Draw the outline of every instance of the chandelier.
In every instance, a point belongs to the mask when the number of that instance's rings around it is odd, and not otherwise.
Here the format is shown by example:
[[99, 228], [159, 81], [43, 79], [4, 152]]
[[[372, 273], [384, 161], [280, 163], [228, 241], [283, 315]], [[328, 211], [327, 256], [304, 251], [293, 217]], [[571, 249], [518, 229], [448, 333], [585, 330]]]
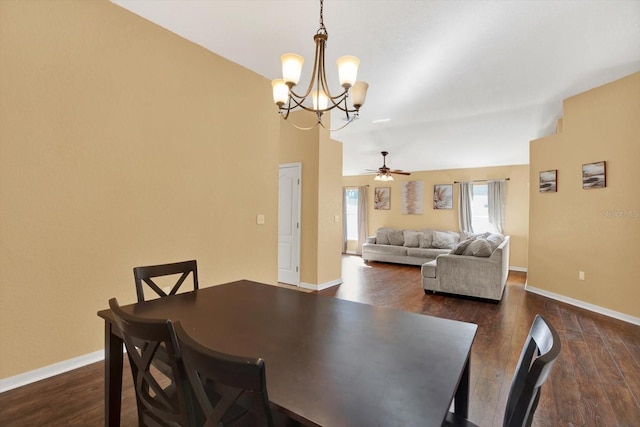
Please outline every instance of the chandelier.
[[[318, 125], [326, 128], [322, 121], [323, 113], [337, 108], [345, 113], [345, 124], [333, 130], [342, 129], [358, 117], [360, 107], [364, 104], [368, 87], [368, 83], [356, 80], [360, 60], [353, 56], [342, 56], [337, 60], [339, 80], [343, 91], [334, 97], [329, 90], [326, 77], [325, 66], [325, 51], [328, 34], [323, 21], [323, 0], [320, 0], [320, 27], [314, 37], [316, 46], [313, 70], [309, 85], [304, 94], [298, 94], [293, 90], [299, 81], [304, 60], [300, 55], [288, 53], [281, 56], [283, 78], [272, 81], [273, 94], [274, 102], [278, 105], [280, 114], [286, 121], [291, 111], [302, 109], [316, 113], [317, 121], [313, 126], [306, 128], [300, 127], [289, 121], [292, 126], [302, 130], [308, 130]], [[312, 99], [311, 105], [304, 105], [310, 94]], [[351, 109], [347, 101], [351, 95]]]

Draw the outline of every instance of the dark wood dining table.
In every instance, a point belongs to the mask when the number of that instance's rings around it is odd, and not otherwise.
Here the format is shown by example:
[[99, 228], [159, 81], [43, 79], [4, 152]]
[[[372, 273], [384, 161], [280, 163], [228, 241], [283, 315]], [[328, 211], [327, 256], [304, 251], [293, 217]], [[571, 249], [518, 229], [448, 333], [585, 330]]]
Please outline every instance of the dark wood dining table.
[[[478, 325], [338, 299], [249, 281], [242, 280], [159, 299], [123, 306], [124, 311], [145, 318], [165, 318], [180, 322], [195, 339], [212, 348], [233, 354], [262, 357], [265, 361], [269, 399], [275, 407], [305, 425], [334, 426], [441, 426], [453, 400], [456, 413], [467, 416], [469, 389], [470, 352]], [[123, 357], [122, 340], [111, 310], [103, 310], [97, 313], [105, 322], [105, 425], [118, 426], [120, 421]]]

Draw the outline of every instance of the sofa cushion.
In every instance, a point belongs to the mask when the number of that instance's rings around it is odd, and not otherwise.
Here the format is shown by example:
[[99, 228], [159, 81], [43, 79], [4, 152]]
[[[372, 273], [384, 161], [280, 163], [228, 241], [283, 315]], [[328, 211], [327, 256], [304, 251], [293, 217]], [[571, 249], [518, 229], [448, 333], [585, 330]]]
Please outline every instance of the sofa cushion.
[[490, 257], [493, 251], [492, 247], [489, 241], [485, 239], [481, 238], [477, 238], [470, 243], [464, 251], [462, 255], [469, 255], [479, 257]]
[[419, 242], [418, 237], [420, 233], [416, 231], [410, 230], [403, 230], [404, 246], [407, 247], [419, 247]]
[[428, 233], [422, 232], [418, 234], [419, 247], [422, 248], [431, 248], [432, 246], [432, 233]]
[[397, 230], [393, 229], [395, 230], [389, 230], [388, 235], [389, 241], [391, 245], [399, 246], [403, 246], [404, 242], [404, 239], [403, 230]]
[[423, 277], [431, 278], [435, 278], [436, 276], [436, 267], [437, 263], [435, 259], [431, 261], [426, 263], [422, 265], [421, 269], [421, 273]]
[[501, 234], [494, 233], [490, 233], [486, 238], [486, 240], [490, 243], [492, 251], [496, 249], [503, 241], [505, 237]]
[[433, 231], [432, 247], [442, 249], [451, 249], [455, 246], [456, 242], [455, 235], [445, 232]]
[[425, 258], [435, 259], [438, 255], [451, 253], [448, 249], [424, 248], [407, 248], [407, 255], [412, 257]]
[[470, 244], [474, 241], [475, 241], [475, 237], [472, 237], [462, 241], [455, 245], [451, 250], [451, 254], [462, 255]]
[[389, 229], [381, 228], [377, 230], [376, 235], [376, 244], [387, 245], [391, 244], [389, 242], [388, 233]]
[[382, 245], [377, 245], [365, 244], [363, 246], [363, 250], [366, 246], [366, 251], [370, 253], [378, 253], [391, 255], [395, 255], [406, 256], [408, 250], [405, 246]]

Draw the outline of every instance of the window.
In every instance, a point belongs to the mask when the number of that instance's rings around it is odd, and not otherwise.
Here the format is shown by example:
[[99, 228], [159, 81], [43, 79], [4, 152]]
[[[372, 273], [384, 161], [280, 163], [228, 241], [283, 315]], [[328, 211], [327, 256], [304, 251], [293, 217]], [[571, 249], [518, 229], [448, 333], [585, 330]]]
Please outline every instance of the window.
[[358, 241], [358, 193], [359, 193], [357, 188], [349, 188], [345, 190], [346, 220], [346, 224], [347, 240], [351, 240]]
[[472, 215], [472, 223], [473, 231], [477, 233], [491, 232], [495, 231], [493, 225], [489, 222], [488, 199], [488, 184], [473, 184]]
[[502, 233], [504, 226], [504, 215], [506, 192], [506, 180], [491, 180], [484, 184], [474, 184], [470, 182], [464, 182], [460, 183], [460, 195], [459, 214], [460, 228], [464, 230], [472, 230], [477, 233], [491, 232], [492, 233]]

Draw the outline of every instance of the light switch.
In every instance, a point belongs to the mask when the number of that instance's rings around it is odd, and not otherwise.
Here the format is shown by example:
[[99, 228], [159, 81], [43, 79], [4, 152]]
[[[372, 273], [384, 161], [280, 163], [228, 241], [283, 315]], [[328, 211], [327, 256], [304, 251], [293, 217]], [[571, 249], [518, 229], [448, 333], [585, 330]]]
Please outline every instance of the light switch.
[[257, 223], [258, 225], [262, 225], [265, 224], [265, 216], [261, 214], [258, 214], [257, 217]]
[[340, 223], [340, 217], [339, 215], [335, 215], [334, 218], [334, 222], [338, 223], [339, 221]]

